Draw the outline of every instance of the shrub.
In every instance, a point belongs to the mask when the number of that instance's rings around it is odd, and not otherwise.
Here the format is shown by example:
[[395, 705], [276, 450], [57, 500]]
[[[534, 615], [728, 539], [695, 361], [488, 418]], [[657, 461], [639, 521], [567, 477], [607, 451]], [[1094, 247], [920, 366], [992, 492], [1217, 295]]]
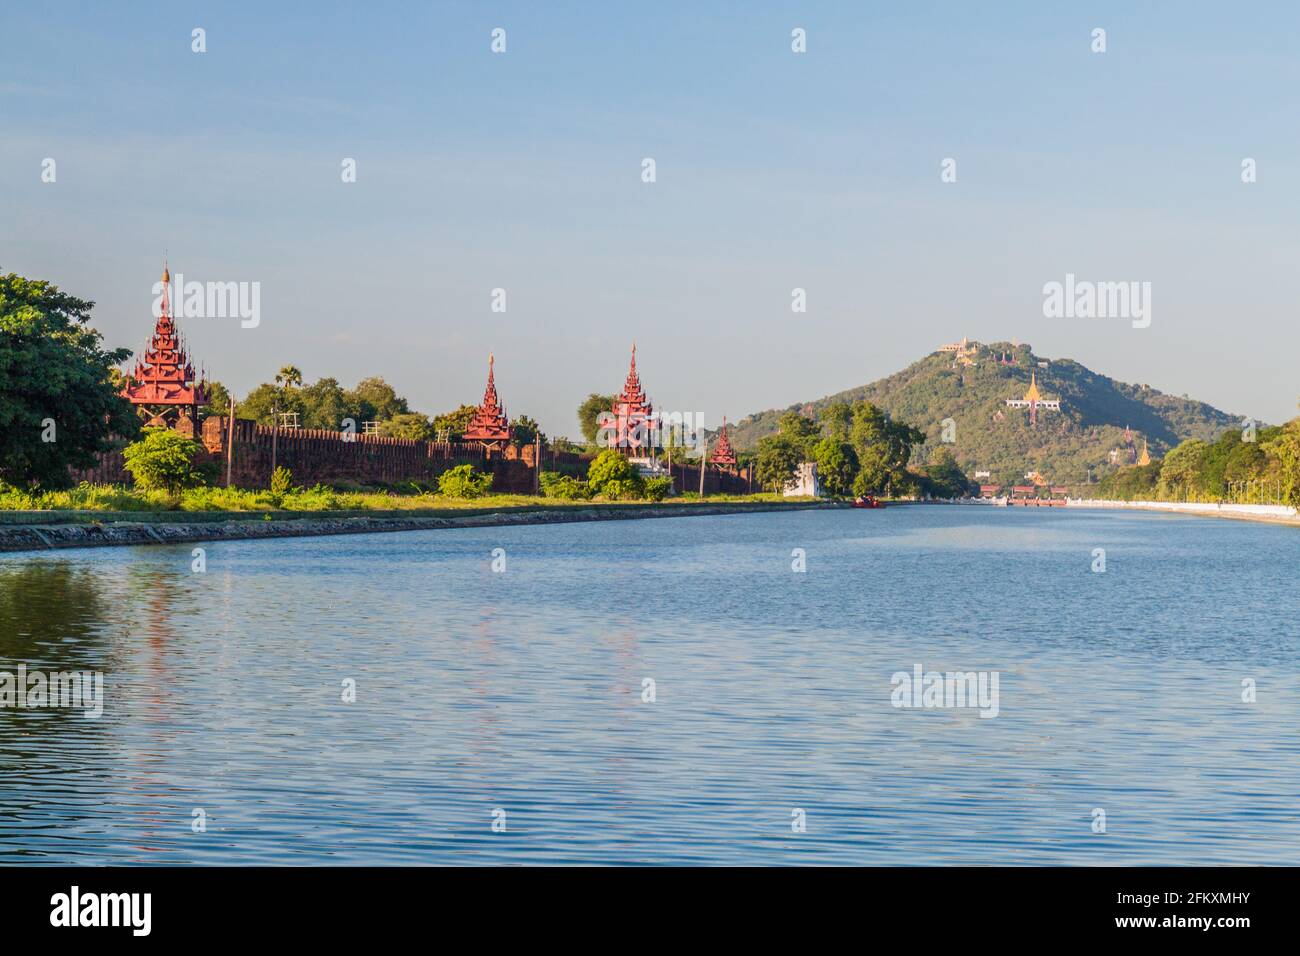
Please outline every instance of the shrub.
[[439, 491], [443, 496], [457, 498], [478, 498], [487, 493], [491, 488], [493, 477], [491, 473], [477, 473], [471, 464], [462, 464], [443, 473], [438, 479]]
[[581, 481], [570, 475], [564, 475], [551, 472], [544, 472], [540, 477], [540, 483], [543, 493], [546, 497], [564, 500], [587, 500], [593, 495], [587, 483]]
[[644, 481], [644, 496], [651, 501], [662, 501], [672, 493], [673, 485], [672, 479], [666, 476], [651, 477]]
[[283, 504], [285, 497], [291, 493], [293, 489], [291, 472], [287, 467], [279, 466], [274, 471], [271, 477], [269, 495], [272, 505], [278, 508]]
[[126, 446], [123, 452], [125, 467], [132, 475], [136, 486], [144, 490], [162, 490], [173, 496], [178, 495], [183, 489], [198, 486], [201, 482], [194, 461], [199, 451], [199, 444], [167, 428], [147, 428], [143, 439]]
[[626, 501], [643, 499], [645, 495], [645, 481], [638, 475], [635, 479], [614, 479], [606, 481], [601, 490], [600, 497], [610, 501]]
[[289, 496], [288, 503], [293, 510], [312, 511], [335, 510], [347, 509], [358, 496], [346, 494], [340, 494], [334, 489], [319, 483], [308, 490], [299, 489]]

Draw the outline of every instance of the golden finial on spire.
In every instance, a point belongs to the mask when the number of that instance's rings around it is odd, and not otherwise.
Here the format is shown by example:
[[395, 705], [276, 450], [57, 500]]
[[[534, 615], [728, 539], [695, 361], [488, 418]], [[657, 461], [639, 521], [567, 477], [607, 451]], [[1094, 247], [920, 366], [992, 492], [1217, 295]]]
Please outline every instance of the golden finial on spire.
[[1031, 372], [1031, 385], [1024, 398], [1025, 401], [1037, 401], [1041, 400], [1041, 395], [1036, 385], [1036, 373]]

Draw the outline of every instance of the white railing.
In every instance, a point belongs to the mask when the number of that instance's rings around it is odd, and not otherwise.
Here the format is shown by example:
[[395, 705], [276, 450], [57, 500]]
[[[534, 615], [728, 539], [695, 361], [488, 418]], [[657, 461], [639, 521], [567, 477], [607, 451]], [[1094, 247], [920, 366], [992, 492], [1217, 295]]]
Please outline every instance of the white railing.
[[1300, 514], [1295, 507], [1283, 505], [1220, 503], [1106, 500], [1098, 499], [1067, 499], [1067, 505], [1072, 507], [1115, 509], [1151, 510], [1195, 514], [1208, 514], [1282, 518], [1298, 518]]

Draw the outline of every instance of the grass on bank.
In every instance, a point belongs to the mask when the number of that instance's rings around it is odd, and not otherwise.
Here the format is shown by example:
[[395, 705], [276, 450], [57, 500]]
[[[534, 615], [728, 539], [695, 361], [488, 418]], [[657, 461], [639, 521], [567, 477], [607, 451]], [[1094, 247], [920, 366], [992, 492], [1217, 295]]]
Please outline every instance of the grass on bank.
[[[446, 496], [416, 485], [380, 489], [361, 487], [330, 487], [319, 485], [309, 489], [293, 489], [279, 497], [268, 490], [209, 487], [187, 489], [174, 494], [163, 491], [145, 491], [125, 486], [83, 483], [69, 490], [30, 492], [0, 484], [0, 511], [211, 512], [272, 512], [387, 511], [502, 508], [531, 506], [564, 507], [613, 503], [601, 499], [577, 500], [515, 494], [489, 494], [471, 498]], [[773, 493], [738, 495], [717, 494], [701, 499], [698, 494], [690, 493], [665, 500], [671, 504], [705, 501], [709, 503], [791, 501]]]

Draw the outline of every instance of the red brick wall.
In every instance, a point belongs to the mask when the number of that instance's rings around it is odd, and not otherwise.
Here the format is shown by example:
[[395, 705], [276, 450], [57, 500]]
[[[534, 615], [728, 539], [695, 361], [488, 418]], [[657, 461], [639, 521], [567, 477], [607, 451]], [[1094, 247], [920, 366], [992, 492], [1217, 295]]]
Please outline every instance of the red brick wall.
[[[410, 480], [431, 481], [445, 471], [460, 464], [470, 464], [480, 471], [492, 471], [494, 478], [493, 491], [525, 493], [533, 492], [532, 448], [496, 450], [489, 452], [477, 443], [444, 443], [355, 434], [347, 442], [343, 432], [308, 429], [275, 429], [237, 418], [235, 425], [232, 483], [238, 487], [259, 488], [268, 486], [274, 452], [274, 465], [288, 467], [298, 485], [339, 482], [394, 484]], [[224, 482], [228, 418], [214, 415], [203, 422], [202, 437], [205, 448], [219, 464]]]
[[[290, 468], [295, 484], [309, 487], [317, 483], [394, 484], [411, 480], [432, 481], [449, 468], [466, 463], [494, 475], [493, 491], [527, 494], [534, 490], [533, 447], [488, 451], [476, 443], [441, 443], [356, 434], [347, 442], [342, 432], [310, 429], [274, 429], [236, 418], [231, 482], [237, 487], [252, 489], [268, 488], [274, 459], [275, 465]], [[201, 440], [209, 460], [219, 468], [218, 484], [225, 483], [228, 417], [211, 415], [202, 423]], [[131, 484], [119, 450], [102, 454], [95, 468], [73, 471], [73, 480], [101, 483]]]
[[[449, 468], [466, 463], [494, 475], [493, 491], [530, 495], [535, 489], [535, 446], [509, 446], [489, 452], [477, 443], [443, 443], [361, 435], [344, 442], [344, 432], [309, 429], [274, 429], [236, 418], [232, 478], [234, 486], [259, 490], [269, 486], [273, 444], [275, 464], [290, 468], [295, 484], [307, 487], [320, 483], [395, 484], [411, 480], [432, 481]], [[218, 467], [218, 485], [225, 481], [228, 417], [211, 415], [202, 423], [201, 440], [210, 462]], [[73, 472], [74, 481], [130, 485], [130, 475], [124, 469], [120, 451], [105, 453], [94, 468]], [[705, 474], [705, 493], [746, 493], [751, 489], [746, 470], [722, 470], [710, 465]], [[591, 458], [571, 452], [554, 452], [542, 449], [542, 468], [585, 476]], [[676, 492], [699, 492], [699, 464], [692, 462], [671, 467]]]

